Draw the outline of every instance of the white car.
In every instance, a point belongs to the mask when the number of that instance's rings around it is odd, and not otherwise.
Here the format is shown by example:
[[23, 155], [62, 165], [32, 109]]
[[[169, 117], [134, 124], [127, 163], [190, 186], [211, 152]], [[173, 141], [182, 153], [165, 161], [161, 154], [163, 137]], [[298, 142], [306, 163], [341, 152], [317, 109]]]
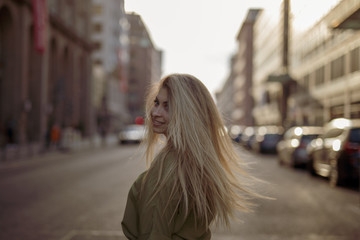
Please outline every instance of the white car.
[[360, 164], [360, 119], [354, 119], [338, 118], [332, 120], [324, 126], [324, 133], [311, 142], [311, 146], [307, 150], [310, 156], [309, 169], [312, 174], [316, 174], [325, 177], [329, 178], [331, 187], [332, 186], [340, 185], [352, 182], [358, 183], [359, 179]]
[[130, 125], [126, 126], [123, 130], [121, 130], [118, 136], [118, 139], [120, 144], [133, 143], [139, 143], [144, 139], [145, 133], [145, 129], [144, 125], [137, 125], [133, 124], [135, 125]]

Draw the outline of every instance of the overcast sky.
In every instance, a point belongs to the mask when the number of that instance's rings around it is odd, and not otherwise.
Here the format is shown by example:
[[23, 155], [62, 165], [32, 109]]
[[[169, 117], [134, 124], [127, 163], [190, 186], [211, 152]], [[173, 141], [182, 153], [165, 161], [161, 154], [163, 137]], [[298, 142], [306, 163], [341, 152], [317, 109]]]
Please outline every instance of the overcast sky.
[[[236, 50], [236, 42], [235, 38], [250, 8], [261, 8], [265, 10], [268, 15], [274, 16], [274, 21], [278, 20], [280, 12], [281, 0], [224, 0], [220, 1], [216, 0], [125, 0], [125, 10], [128, 12], [134, 12], [140, 15], [145, 23], [155, 45], [159, 49], [163, 51], [163, 75], [176, 72], [183, 73], [189, 73], [199, 78], [208, 88], [212, 94], [221, 88], [229, 73], [229, 61], [231, 56]], [[312, 25], [324, 15], [328, 10], [339, 2], [339, 0], [292, 0], [291, 5], [294, 27], [303, 30]]]

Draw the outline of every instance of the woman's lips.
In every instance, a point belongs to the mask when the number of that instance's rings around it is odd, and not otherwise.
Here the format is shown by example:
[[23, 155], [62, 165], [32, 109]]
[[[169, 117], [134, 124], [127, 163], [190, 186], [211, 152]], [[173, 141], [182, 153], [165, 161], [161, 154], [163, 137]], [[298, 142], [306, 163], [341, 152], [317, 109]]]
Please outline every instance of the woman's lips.
[[153, 125], [156, 126], [160, 126], [164, 123], [162, 122], [157, 120], [153, 120]]

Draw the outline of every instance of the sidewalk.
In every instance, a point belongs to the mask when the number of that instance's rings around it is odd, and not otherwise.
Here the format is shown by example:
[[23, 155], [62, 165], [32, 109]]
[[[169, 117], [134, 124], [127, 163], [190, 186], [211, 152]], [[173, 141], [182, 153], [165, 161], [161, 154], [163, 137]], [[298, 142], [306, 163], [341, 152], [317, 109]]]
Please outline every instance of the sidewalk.
[[116, 135], [108, 135], [105, 139], [101, 139], [98, 135], [90, 139], [84, 139], [73, 141], [68, 141], [59, 148], [51, 147], [46, 150], [42, 150], [38, 144], [31, 144], [24, 146], [18, 146], [16, 145], [8, 146], [4, 149], [0, 149], [0, 169], [6, 169], [16, 167], [23, 164], [27, 164], [33, 160], [41, 161], [43, 159], [60, 159], [68, 156], [68, 154], [72, 154], [88, 150], [95, 149], [105, 148], [116, 146], [118, 142]]

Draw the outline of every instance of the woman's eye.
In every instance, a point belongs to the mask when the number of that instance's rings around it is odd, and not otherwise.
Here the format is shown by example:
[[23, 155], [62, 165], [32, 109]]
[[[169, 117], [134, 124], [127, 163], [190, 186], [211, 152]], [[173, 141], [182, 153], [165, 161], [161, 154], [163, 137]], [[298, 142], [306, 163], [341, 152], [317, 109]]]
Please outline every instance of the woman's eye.
[[159, 105], [159, 101], [157, 99], [154, 101], [154, 105], [157, 106]]

